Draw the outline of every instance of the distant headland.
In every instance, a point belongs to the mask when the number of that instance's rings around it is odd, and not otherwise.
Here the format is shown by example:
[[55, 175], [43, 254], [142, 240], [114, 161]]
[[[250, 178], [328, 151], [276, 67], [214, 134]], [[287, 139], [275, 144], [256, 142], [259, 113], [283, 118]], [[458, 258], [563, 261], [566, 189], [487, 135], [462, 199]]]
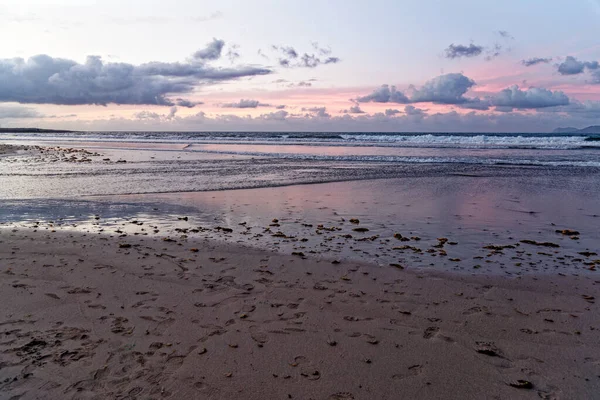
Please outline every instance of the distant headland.
[[600, 134], [600, 125], [593, 125], [595, 126], [591, 126], [581, 129], [574, 128], [572, 127], [562, 128], [558, 128], [554, 130], [553, 129], [553, 133], [567, 133], [588, 134]]
[[72, 132], [74, 131], [66, 130], [55, 130], [51, 129], [31, 128], [4, 128], [0, 127], [0, 133], [59, 133]]

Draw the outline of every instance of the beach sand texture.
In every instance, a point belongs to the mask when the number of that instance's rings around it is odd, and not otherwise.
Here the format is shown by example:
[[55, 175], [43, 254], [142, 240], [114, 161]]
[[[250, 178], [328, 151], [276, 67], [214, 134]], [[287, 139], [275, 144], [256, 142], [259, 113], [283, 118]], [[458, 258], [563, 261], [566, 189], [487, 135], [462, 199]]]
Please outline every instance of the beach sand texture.
[[0, 229], [1, 342], [0, 397], [18, 399], [103, 399], [108, 398], [137, 399], [459, 399], [595, 399], [600, 391], [600, 359], [598, 306], [595, 299], [600, 281], [592, 276], [528, 275], [518, 278], [431, 274], [343, 262], [338, 264], [201, 240], [142, 237], [112, 237], [38, 229]]

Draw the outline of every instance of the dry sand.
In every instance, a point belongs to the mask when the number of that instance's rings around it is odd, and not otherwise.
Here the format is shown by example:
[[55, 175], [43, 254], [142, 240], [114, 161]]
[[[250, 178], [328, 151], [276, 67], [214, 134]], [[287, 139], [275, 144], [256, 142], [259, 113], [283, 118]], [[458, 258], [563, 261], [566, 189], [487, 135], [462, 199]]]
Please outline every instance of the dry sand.
[[527, 275], [517, 279], [479, 276], [429, 274], [343, 262], [338, 264], [200, 240], [167, 241], [150, 237], [114, 237], [60, 232], [0, 229], [0, 399], [510, 399], [591, 399], [600, 397], [600, 316], [596, 301], [600, 279], [593, 276]]

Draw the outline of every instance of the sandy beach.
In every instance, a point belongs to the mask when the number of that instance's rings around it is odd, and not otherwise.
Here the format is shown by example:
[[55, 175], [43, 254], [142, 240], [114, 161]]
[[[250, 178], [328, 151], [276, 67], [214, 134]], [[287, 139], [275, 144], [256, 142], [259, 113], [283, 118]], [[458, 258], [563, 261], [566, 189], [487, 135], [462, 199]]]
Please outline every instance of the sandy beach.
[[[4, 146], [3, 206], [0, 212], [0, 354], [0, 397], [10, 399], [460, 399], [593, 399], [600, 390], [600, 356], [598, 294], [598, 178], [595, 170], [572, 175], [566, 170], [499, 168], [455, 170], [440, 176], [441, 166], [393, 178], [238, 190], [127, 194], [131, 179], [143, 181], [163, 164], [171, 168], [189, 168], [191, 162], [202, 171], [218, 173], [209, 165], [214, 162], [237, 163], [237, 158], [184, 152], [30, 146], [27, 150]], [[267, 180], [273, 171], [258, 170], [257, 181]], [[230, 182], [244, 180], [238, 171]], [[182, 182], [192, 179], [183, 173]]]
[[232, 399], [355, 399], [534, 398], [557, 399], [592, 398], [600, 391], [600, 359], [598, 306], [595, 298], [600, 280], [592, 276], [528, 276], [513, 278], [450, 275], [412, 272], [395, 267], [377, 268], [368, 265], [316, 261], [309, 258], [189, 239], [68, 233], [45, 223], [28, 229], [0, 230], [2, 341], [1, 389], [4, 398], [41, 399], [165, 398]]

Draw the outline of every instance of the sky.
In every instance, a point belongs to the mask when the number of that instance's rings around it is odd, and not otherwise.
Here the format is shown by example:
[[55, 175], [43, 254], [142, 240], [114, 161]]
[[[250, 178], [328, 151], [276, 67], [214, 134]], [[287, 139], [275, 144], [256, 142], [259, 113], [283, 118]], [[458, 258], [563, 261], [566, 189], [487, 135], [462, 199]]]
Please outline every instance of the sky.
[[0, 0], [0, 127], [36, 127], [60, 129], [118, 131], [145, 130], [162, 131], [259, 131], [548, 132], [555, 128], [600, 125], [600, 0], [396, 0], [345, 1], [286, 0], [222, 1], [179, 0]]

